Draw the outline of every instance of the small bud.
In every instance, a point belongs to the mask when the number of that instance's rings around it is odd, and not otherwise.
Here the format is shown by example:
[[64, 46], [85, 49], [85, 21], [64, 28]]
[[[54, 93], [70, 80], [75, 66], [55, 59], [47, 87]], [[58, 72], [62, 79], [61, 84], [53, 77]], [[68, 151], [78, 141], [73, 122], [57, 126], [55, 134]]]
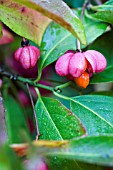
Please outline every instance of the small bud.
[[23, 67], [23, 68], [28, 69], [29, 69], [33, 68], [36, 64], [38, 59], [39, 59], [40, 55], [40, 51], [37, 47], [28, 45], [28, 46], [18, 48], [14, 54], [14, 57], [16, 61], [20, 62]]
[[82, 88], [86, 88], [89, 84], [89, 74], [86, 72], [84, 72], [80, 77], [76, 78], [74, 78], [75, 83]]

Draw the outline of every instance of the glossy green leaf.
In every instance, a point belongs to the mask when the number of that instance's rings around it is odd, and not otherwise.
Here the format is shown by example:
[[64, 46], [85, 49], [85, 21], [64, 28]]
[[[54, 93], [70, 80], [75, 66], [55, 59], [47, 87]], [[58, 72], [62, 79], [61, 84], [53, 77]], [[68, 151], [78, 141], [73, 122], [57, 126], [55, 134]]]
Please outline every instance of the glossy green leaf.
[[6, 121], [7, 130], [8, 134], [9, 143], [20, 143], [25, 142], [27, 137], [28, 137], [29, 133], [26, 121], [24, 116], [23, 111], [19, 104], [10, 96], [7, 97], [9, 98], [6, 98], [4, 102], [5, 102], [6, 111], [5, 115]]
[[51, 0], [47, 1], [49, 0], [27, 0], [29, 1], [23, 0], [14, 0], [12, 1], [18, 2], [36, 11], [37, 11], [50, 18], [68, 30], [76, 37], [82, 42], [80, 43], [86, 44], [86, 38], [84, 28], [81, 21], [80, 20], [72, 11], [66, 4], [66, 3], [61, 0], [54, 0], [56, 1]]
[[[95, 39], [104, 33], [108, 25], [108, 24], [97, 20], [92, 17], [90, 13], [86, 10], [85, 10], [83, 19], [82, 20], [85, 30], [86, 33], [87, 45], [94, 41]], [[75, 14], [78, 16], [82, 15], [81, 14], [81, 10], [74, 10]], [[84, 48], [83, 44], [82, 46], [81, 44], [81, 48]], [[92, 33], [93, 31], [93, 35]]]
[[113, 31], [110, 31], [101, 36], [93, 42], [89, 48], [91, 51], [92, 49], [96, 50], [100, 52], [106, 57], [107, 61], [107, 67], [112, 66], [113, 64]]
[[13, 151], [7, 146], [2, 146], [0, 149], [0, 170], [15, 170], [13, 169], [18, 170], [23, 170], [23, 169], [22, 165], [17, 157]]
[[40, 133], [41, 134], [40, 139], [53, 140], [60, 140], [71, 139], [75, 137], [84, 135], [85, 134], [85, 130], [79, 119], [69, 110], [64, 106], [57, 100], [52, 98], [39, 98], [37, 102], [35, 107], [36, 109], [37, 117], [39, 125], [39, 129]]
[[0, 0], [0, 20], [11, 29], [16, 33], [21, 36], [29, 39], [40, 45], [41, 40], [44, 32], [46, 28], [50, 22], [51, 20], [48, 18], [44, 16], [40, 13], [36, 11], [26, 7], [22, 4], [19, 4], [18, 1], [8, 0]]
[[79, 138], [78, 140], [74, 140], [70, 141], [70, 144], [68, 148], [66, 149], [61, 149], [60, 151], [53, 153], [49, 153], [49, 155], [59, 156], [63, 158], [73, 159], [74, 160], [81, 161], [94, 164], [101, 165], [109, 166], [113, 167], [113, 135], [106, 136], [102, 136], [102, 135], [100, 136], [88, 136], [84, 138]]
[[69, 49], [74, 49], [72, 50], [76, 49], [76, 43], [75, 45], [76, 40], [74, 36], [72, 36], [72, 34], [63, 28], [59, 25], [53, 22], [52, 22], [47, 29], [42, 40], [41, 47], [41, 56], [39, 60], [38, 66], [39, 74], [39, 79], [40, 77], [41, 71], [48, 65], [52, 63], [60, 57], [63, 53]]
[[110, 23], [112, 24], [113, 22], [113, 5], [112, 1], [109, 2], [108, 0], [108, 2], [102, 5], [96, 6], [92, 6], [91, 9], [97, 12], [94, 14], [92, 14], [92, 16], [100, 20], [105, 22]]
[[107, 66], [106, 70], [100, 73], [93, 75], [93, 76], [90, 81], [91, 84], [93, 84], [105, 82], [113, 82], [113, 75], [112, 77], [113, 73], [113, 44], [112, 46], [113, 42], [113, 31], [111, 31], [104, 34], [104, 35], [100, 37], [91, 45], [89, 49], [92, 50], [92, 49], [96, 50], [100, 52], [106, 57], [107, 61]]
[[49, 170], [54, 170], [52, 169], [56, 170], [60, 169], [62, 166], [62, 170], [106, 170], [106, 167], [97, 165], [91, 164], [86, 163], [71, 159], [70, 158], [70, 157], [66, 159], [62, 158], [58, 156], [53, 156], [55, 157], [48, 158], [49, 166]]
[[113, 66], [109, 66], [106, 70], [100, 73], [93, 75], [93, 77], [92, 77], [90, 82], [91, 84], [95, 84], [105, 82], [113, 82]]
[[75, 115], [79, 117], [79, 118], [84, 124], [86, 128], [87, 133], [91, 135], [96, 134], [103, 134], [108, 133], [106, 134], [113, 133], [113, 99], [112, 97], [95, 95], [83, 95], [85, 96], [76, 97], [72, 98], [70, 102], [70, 106], [73, 113], [75, 113]]
[[84, 0], [78, 0], [80, 1], [74, 0], [69, 1], [71, 0], [63, 0], [72, 8], [82, 7], [84, 3]]
[[[41, 73], [42, 69], [56, 60], [66, 51], [69, 50], [76, 50], [76, 40], [74, 36], [69, 32], [57, 24], [52, 22], [47, 29], [42, 40], [41, 47], [41, 56], [39, 60], [39, 73]], [[105, 29], [106, 31], [107, 24], [96, 21], [90, 18], [90, 17], [87, 12], [84, 13], [86, 14], [85, 17], [83, 19], [83, 23], [85, 28], [87, 40], [88, 44], [95, 40], [97, 37], [104, 33]], [[92, 33], [93, 31], [93, 35]]]

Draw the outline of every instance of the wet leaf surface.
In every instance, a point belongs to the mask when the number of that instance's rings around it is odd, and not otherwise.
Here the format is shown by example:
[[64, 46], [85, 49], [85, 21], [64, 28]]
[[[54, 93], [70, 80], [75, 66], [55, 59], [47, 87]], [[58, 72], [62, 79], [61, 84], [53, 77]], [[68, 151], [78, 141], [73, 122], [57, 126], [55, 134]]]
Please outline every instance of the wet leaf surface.
[[39, 139], [54, 140], [64, 140], [71, 139], [76, 137], [81, 136], [85, 134], [85, 130], [79, 119], [69, 110], [58, 101], [58, 100], [50, 98], [39, 98], [37, 102], [35, 107], [36, 109], [37, 117], [39, 125], [39, 130], [41, 135], [40, 135]]
[[70, 141], [69, 146], [68, 144], [68, 149], [62, 149], [55, 153], [49, 153], [49, 155], [62, 157], [63, 158], [67, 158], [72, 160], [72, 159], [76, 161], [81, 161], [85, 162], [99, 165], [103, 165], [108, 166], [106, 165], [113, 167], [113, 135], [108, 135], [110, 136], [88, 136], [84, 138], [82, 138], [75, 140]]
[[84, 124], [86, 128], [87, 132], [89, 135], [98, 134], [109, 134], [113, 133], [113, 99], [112, 97], [95, 95], [83, 95], [85, 96], [76, 97], [72, 98], [70, 104], [71, 109], [75, 115], [77, 115]]

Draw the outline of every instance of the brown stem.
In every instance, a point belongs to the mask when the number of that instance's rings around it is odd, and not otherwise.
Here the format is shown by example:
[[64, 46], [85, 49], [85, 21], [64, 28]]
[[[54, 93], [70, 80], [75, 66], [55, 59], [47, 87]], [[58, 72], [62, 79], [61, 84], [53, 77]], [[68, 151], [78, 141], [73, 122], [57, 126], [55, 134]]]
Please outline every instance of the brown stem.
[[30, 90], [28, 83], [26, 83], [26, 85], [29, 95], [31, 102], [33, 110], [35, 122], [36, 126], [36, 130], [37, 134], [36, 136], [36, 140], [38, 140], [38, 138], [40, 135], [39, 129], [38, 122], [36, 114], [36, 110], [35, 109], [33, 100]]
[[[82, 21], [84, 14], [86, 8], [89, 3], [89, 0], [85, 0], [84, 5], [83, 3], [82, 11], [80, 17], [81, 22]], [[81, 51], [80, 42], [77, 38], [76, 45], [78, 50]]]
[[89, 3], [89, 0], [85, 0], [85, 1], [83, 5], [82, 10], [80, 17], [81, 22], [82, 21], [84, 14], [86, 8]]

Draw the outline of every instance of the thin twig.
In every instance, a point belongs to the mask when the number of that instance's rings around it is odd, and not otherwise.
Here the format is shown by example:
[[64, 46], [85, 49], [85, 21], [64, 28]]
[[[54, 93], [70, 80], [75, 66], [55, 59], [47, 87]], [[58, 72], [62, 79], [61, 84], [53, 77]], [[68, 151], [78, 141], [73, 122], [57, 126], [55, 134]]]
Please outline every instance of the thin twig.
[[53, 87], [44, 85], [42, 84], [36, 83], [31, 79], [25, 78], [20, 76], [16, 74], [11, 73], [4, 70], [0, 67], [0, 75], [6, 77], [10, 78], [11, 80], [18, 81], [25, 83], [29, 83], [28, 84], [33, 86], [36, 87], [45, 89], [51, 91], [55, 90], [54, 89]]
[[[84, 5], [83, 3], [82, 11], [80, 17], [81, 22], [82, 21], [84, 14], [86, 8], [89, 3], [89, 0], [85, 0]], [[81, 51], [80, 42], [77, 38], [76, 44], [77, 48], [77, 50]]]
[[82, 20], [84, 15], [85, 10], [88, 4], [89, 4], [89, 0], [85, 0], [84, 5], [83, 3], [82, 11], [80, 16], [80, 20]]
[[36, 114], [36, 110], [35, 109], [33, 100], [30, 90], [28, 83], [26, 83], [26, 85], [29, 95], [31, 102], [33, 110], [35, 122], [36, 126], [36, 130], [37, 134], [36, 136], [36, 140], [38, 140], [38, 138], [40, 135], [39, 129], [38, 122]]

